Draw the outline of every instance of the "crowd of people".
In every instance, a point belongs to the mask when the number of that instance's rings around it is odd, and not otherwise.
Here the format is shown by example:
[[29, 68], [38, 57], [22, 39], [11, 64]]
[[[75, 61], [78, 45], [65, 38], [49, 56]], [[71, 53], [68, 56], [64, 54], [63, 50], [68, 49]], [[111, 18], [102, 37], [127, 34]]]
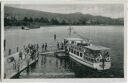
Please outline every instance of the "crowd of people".
[[[29, 55], [32, 60], [36, 57], [36, 53], [38, 53], [39, 47], [39, 45], [37, 44], [31, 44], [29, 43], [28, 45], [24, 45], [23, 48], [24, 54], [25, 52], [25, 58], [27, 54], [28, 55]], [[22, 53], [21, 56], [19, 52], [19, 56], [22, 60], [22, 56], [21, 58]]]
[[[27, 57], [28, 56], [33, 60], [36, 56], [37, 54], [35, 53], [39, 53], [40, 50], [42, 52], [48, 51], [48, 44], [46, 43], [42, 43], [41, 45], [41, 49], [39, 50], [40, 46], [39, 48], [39, 44], [33, 44], [29, 43], [29, 44], [23, 46], [23, 50], [19, 50], [19, 48], [17, 48], [17, 50], [19, 53], [19, 57], [21, 60]], [[62, 42], [57, 42], [56, 44], [57, 50], [63, 50], [64, 48], [64, 43]], [[11, 51], [9, 50], [10, 55], [11, 53]]]
[[57, 49], [59, 50], [63, 50], [64, 48], [64, 43], [62, 42], [57, 42]]
[[43, 43], [42, 46], [42, 52], [45, 51], [49, 50], [46, 48], [48, 48], [48, 44], [47, 43]]

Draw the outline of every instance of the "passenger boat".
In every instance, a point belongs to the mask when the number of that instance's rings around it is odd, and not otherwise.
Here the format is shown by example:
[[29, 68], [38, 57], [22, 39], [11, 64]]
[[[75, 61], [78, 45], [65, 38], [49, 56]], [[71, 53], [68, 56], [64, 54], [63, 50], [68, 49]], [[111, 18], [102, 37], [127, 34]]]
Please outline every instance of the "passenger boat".
[[111, 65], [110, 49], [106, 47], [101, 46], [97, 46], [90, 43], [81, 38], [65, 38], [64, 41], [65, 49], [68, 54], [69, 52], [69, 56], [76, 61], [88, 67], [98, 70], [103, 70], [110, 69]]

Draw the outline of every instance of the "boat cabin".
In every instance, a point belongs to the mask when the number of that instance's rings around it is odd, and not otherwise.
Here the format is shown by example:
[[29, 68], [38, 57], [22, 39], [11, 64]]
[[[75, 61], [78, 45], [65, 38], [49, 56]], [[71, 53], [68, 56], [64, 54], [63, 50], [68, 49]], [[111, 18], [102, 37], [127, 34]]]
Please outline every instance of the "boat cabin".
[[90, 44], [86, 41], [80, 38], [65, 38], [64, 40], [64, 44], [68, 44], [77, 45], [86, 46]]
[[89, 46], [84, 46], [85, 48], [85, 55], [88, 56], [95, 58], [103, 59], [104, 58], [110, 57], [110, 49], [106, 47], [100, 46], [91, 45]]

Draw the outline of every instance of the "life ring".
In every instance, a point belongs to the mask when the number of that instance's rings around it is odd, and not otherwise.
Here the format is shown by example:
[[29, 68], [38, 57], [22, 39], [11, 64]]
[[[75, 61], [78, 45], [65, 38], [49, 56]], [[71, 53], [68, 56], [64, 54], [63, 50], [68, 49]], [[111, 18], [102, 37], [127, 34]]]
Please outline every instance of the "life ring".
[[100, 62], [100, 59], [98, 58], [96, 58], [96, 62]]
[[107, 56], [106, 61], [110, 61], [111, 59], [112, 58], [108, 57]]
[[8, 63], [10, 63], [14, 61], [15, 60], [14, 57], [9, 57], [7, 60]]

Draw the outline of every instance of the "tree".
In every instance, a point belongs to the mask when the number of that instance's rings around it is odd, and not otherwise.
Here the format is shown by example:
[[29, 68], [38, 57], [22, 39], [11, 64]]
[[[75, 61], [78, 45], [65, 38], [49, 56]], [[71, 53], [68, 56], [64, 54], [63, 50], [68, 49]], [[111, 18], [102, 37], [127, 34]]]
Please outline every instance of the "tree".
[[33, 22], [33, 18], [31, 16], [29, 19], [29, 22]]
[[66, 24], [65, 20], [62, 20], [61, 23], [61, 25], [65, 25]]
[[41, 17], [39, 20], [39, 22], [46, 24], [49, 24], [49, 20], [47, 18]]
[[36, 22], [40, 22], [40, 19], [39, 18], [35, 18], [34, 21]]
[[39, 21], [40, 22], [44, 22], [44, 18], [42, 16]]
[[57, 19], [53, 18], [52, 18], [50, 22], [50, 23], [54, 25], [58, 25], [59, 23]]
[[24, 17], [23, 20], [23, 25], [29, 25], [29, 19], [26, 17]]
[[23, 21], [26, 22], [28, 22], [30, 20], [26, 17], [24, 17]]

